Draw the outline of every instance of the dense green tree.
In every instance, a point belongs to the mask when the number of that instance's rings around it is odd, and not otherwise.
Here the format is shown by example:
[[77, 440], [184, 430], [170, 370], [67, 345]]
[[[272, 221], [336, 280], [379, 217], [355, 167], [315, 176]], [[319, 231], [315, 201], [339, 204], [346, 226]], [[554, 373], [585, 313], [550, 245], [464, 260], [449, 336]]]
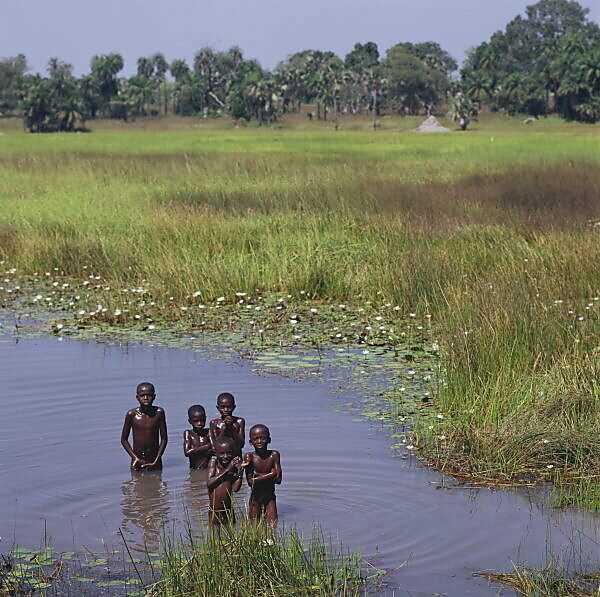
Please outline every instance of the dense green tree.
[[346, 55], [344, 61], [345, 68], [351, 71], [360, 72], [377, 66], [379, 62], [379, 51], [376, 43], [369, 41], [364, 44], [358, 43], [355, 44], [353, 50]]
[[[115, 98], [119, 91], [118, 87], [117, 74], [124, 68], [124, 63], [122, 55], [115, 53], [104, 55], [97, 55], [92, 58], [91, 67], [90, 79], [85, 85], [87, 89], [87, 94], [89, 98], [89, 104], [91, 111], [91, 116], [95, 117], [98, 111], [108, 115], [109, 106], [111, 101]], [[92, 99], [97, 92], [99, 100]]]
[[401, 44], [388, 49], [386, 57], [382, 62], [383, 69], [387, 83], [388, 90], [387, 94], [390, 102], [399, 112], [407, 112], [411, 114], [417, 114], [422, 108], [429, 112], [444, 97], [449, 85], [448, 77], [441, 71], [428, 66], [423, 60], [407, 52]]
[[[510, 113], [524, 112], [536, 115], [547, 113], [556, 103], [561, 113], [575, 117], [586, 112], [575, 109], [575, 97], [581, 93], [590, 95], [583, 103], [593, 101], [594, 90], [577, 90], [574, 94], [565, 92], [565, 80], [567, 65], [571, 65], [575, 70], [574, 78], [583, 77], [583, 71], [577, 67], [583, 58], [575, 58], [575, 53], [562, 40], [572, 34], [577, 34], [580, 40], [588, 49], [582, 55], [599, 42], [600, 32], [598, 25], [586, 19], [589, 11], [573, 0], [541, 0], [525, 9], [525, 16], [518, 16], [509, 22], [504, 30], [494, 33], [488, 42], [484, 42], [470, 52], [461, 72], [464, 92], [480, 101], [488, 101], [493, 109], [503, 109]], [[574, 81], [571, 76], [567, 86], [572, 90]]]
[[570, 31], [562, 38], [558, 52], [550, 67], [556, 79], [557, 86], [556, 97], [558, 111], [565, 119], [574, 119], [592, 122], [600, 121], [600, 40], [591, 43], [582, 32], [574, 32]]
[[24, 77], [21, 93], [22, 97], [20, 104], [23, 115], [25, 129], [33, 132], [60, 131], [70, 131], [75, 130], [77, 122], [83, 122], [85, 114], [78, 81], [73, 77], [71, 65], [60, 61], [56, 58], [50, 58], [48, 65], [48, 77], [43, 77], [36, 75]]
[[26, 58], [22, 53], [16, 56], [0, 60], [0, 113], [10, 112], [16, 109], [19, 97], [19, 89], [22, 85], [22, 79], [25, 73], [28, 69]]
[[431, 68], [438, 70], [448, 75], [457, 70], [458, 66], [457, 62], [453, 59], [451, 55], [442, 48], [437, 42], [429, 41], [415, 44], [408, 42], [397, 44], [400, 47], [407, 53], [420, 59]]

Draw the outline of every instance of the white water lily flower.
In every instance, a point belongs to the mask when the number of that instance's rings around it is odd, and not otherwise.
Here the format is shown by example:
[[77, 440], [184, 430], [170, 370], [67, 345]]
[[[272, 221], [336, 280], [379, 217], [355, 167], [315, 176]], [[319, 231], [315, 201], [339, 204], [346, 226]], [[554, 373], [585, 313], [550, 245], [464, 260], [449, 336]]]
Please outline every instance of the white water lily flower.
[[408, 450], [412, 450], [414, 449], [414, 445], [410, 444], [406, 446], [407, 451]]
[[201, 291], [195, 291], [193, 294], [194, 297], [197, 297], [201, 295], [202, 294]]
[[215, 300], [218, 302], [223, 302], [225, 299], [226, 298], [222, 296], [220, 297], [219, 297]]
[[117, 316], [121, 315], [122, 313], [123, 312], [119, 309], [117, 309], [114, 311], [114, 315]]
[[416, 317], [416, 313], [409, 313], [409, 317], [413, 317], [412, 318]]
[[553, 468], [553, 465], [551, 464], [547, 465], [546, 464], [546, 468], [551, 469]]
[[293, 325], [297, 324], [299, 322], [295, 319], [290, 319], [290, 323]]
[[444, 415], [440, 414], [438, 414], [436, 415], [438, 419], [443, 419], [444, 417]]
[[315, 308], [311, 308], [310, 311], [310, 312], [315, 313], [319, 312], [317, 311], [319, 310]]
[[156, 327], [154, 324], [150, 324], [148, 327], [149, 330], [153, 330], [157, 328]]
[[368, 350], [363, 350], [362, 353], [363, 354], [365, 355], [370, 353], [370, 351]]

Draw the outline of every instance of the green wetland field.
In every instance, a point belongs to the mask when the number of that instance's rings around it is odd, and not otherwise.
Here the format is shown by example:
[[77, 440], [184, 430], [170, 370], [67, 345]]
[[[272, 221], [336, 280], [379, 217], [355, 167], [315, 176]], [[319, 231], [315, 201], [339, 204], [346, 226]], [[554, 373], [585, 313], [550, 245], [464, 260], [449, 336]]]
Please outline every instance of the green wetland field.
[[[483, 480], [552, 480], [565, 490], [560, 499], [591, 508], [600, 507], [599, 311], [600, 249], [600, 146], [597, 127], [541, 124], [540, 129], [489, 125], [468, 133], [421, 135], [384, 131], [213, 129], [177, 123], [169, 127], [159, 121], [155, 126], [106, 128], [87, 134], [26, 135], [9, 127], [0, 139], [0, 254], [5, 263], [27, 275], [56, 268], [73, 281], [102, 276], [102, 307], [91, 319], [137, 326], [133, 311], [123, 307], [123, 288], [145, 287], [142, 315], [173, 323], [200, 324], [205, 318], [201, 303], [237, 304], [240, 294], [286, 293], [298, 298], [386, 310], [398, 331], [411, 312], [432, 329], [441, 353], [439, 383], [433, 402], [443, 417], [443, 446], [424, 429], [418, 429], [418, 449], [443, 469]], [[354, 329], [349, 341], [395, 344], [395, 331]], [[95, 311], [75, 304], [73, 313]]]
[[[342, 131], [295, 123], [286, 128], [234, 128], [232, 124], [204, 124], [196, 120], [176, 119], [118, 125], [100, 123], [92, 133], [26, 135], [9, 122], [0, 124], [0, 255], [4, 276], [1, 299], [6, 305], [16, 296], [56, 312], [53, 330], [154, 332], [167, 329], [200, 333], [244, 326], [252, 349], [282, 345], [318, 348], [340, 345], [365, 350], [397, 351], [402, 359], [412, 338], [425, 336], [436, 348], [436, 386], [418, 407], [431, 415], [411, 422], [410, 447], [428, 463], [472, 484], [553, 484], [556, 504], [600, 510], [600, 147], [598, 126], [567, 125], [550, 118], [526, 127], [517, 120], [484, 119], [469, 133], [418, 135], [403, 131], [401, 119], [382, 122], [382, 130], [368, 131], [368, 123], [342, 126]], [[390, 391], [390, 417], [407, 417]]]

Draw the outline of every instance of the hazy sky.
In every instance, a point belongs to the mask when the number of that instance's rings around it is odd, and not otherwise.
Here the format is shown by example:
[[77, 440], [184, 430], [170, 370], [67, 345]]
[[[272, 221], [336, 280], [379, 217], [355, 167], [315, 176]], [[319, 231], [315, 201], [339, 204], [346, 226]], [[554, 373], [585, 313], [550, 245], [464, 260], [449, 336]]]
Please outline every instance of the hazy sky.
[[[0, 58], [24, 52], [33, 71], [43, 71], [49, 57], [55, 56], [74, 65], [77, 76], [88, 72], [91, 56], [118, 51], [125, 59], [125, 75], [134, 74], [137, 58], [161, 51], [169, 62], [175, 58], [186, 58], [190, 64], [195, 51], [204, 46], [212, 46], [220, 51], [239, 44], [247, 58], [255, 58], [264, 66], [270, 68], [290, 54], [305, 49], [331, 50], [342, 57], [358, 42], [375, 41], [383, 55], [387, 48], [401, 41], [436, 41], [460, 62], [467, 49], [485, 40], [535, 0], [431, 0], [424, 2], [407, 0], [160, 0], [0, 0]], [[596, 22], [600, 21], [600, 0], [581, 0], [580, 4], [591, 9], [589, 17]]]

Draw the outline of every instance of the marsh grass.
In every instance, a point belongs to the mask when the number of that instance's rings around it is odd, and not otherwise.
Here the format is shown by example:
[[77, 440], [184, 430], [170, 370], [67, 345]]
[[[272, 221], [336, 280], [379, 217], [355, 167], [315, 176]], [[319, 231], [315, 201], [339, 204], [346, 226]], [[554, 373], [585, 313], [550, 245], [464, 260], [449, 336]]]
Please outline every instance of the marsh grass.
[[560, 571], [553, 567], [549, 567], [545, 569], [538, 569], [521, 566], [515, 566], [514, 572], [507, 573], [493, 572], [482, 572], [475, 574], [492, 582], [509, 587], [519, 595], [526, 597], [594, 597], [600, 593], [600, 573], [585, 575], [578, 575], [574, 577], [564, 576]]
[[398, 305], [397, 316], [429, 315], [441, 347], [440, 388], [431, 403], [443, 417], [435, 424], [416, 428], [417, 447], [443, 469], [483, 479], [554, 481], [563, 491], [561, 501], [599, 508], [600, 430], [599, 386], [600, 168], [595, 127], [556, 129], [427, 136], [361, 132], [234, 130], [103, 130], [92, 135], [4, 135], [0, 144], [0, 257], [26, 272], [58, 271], [76, 281], [99, 275], [97, 299], [105, 308], [95, 319], [128, 325], [133, 315], [123, 311], [123, 290], [144, 284], [138, 308], [150, 317], [194, 327], [204, 318], [197, 305], [221, 297], [228, 303], [237, 302], [235, 292], [285, 294], [383, 308], [383, 304]]
[[190, 535], [184, 542], [169, 542], [165, 547], [160, 580], [148, 592], [148, 597], [183, 597], [187, 595], [233, 597], [329, 596], [350, 597], [364, 594], [366, 579], [360, 557], [355, 554], [345, 553], [343, 549], [326, 540], [320, 532], [315, 530], [307, 542], [293, 529], [274, 531], [271, 527], [245, 521], [234, 528], [222, 528], [220, 533], [207, 533], [199, 538]]

